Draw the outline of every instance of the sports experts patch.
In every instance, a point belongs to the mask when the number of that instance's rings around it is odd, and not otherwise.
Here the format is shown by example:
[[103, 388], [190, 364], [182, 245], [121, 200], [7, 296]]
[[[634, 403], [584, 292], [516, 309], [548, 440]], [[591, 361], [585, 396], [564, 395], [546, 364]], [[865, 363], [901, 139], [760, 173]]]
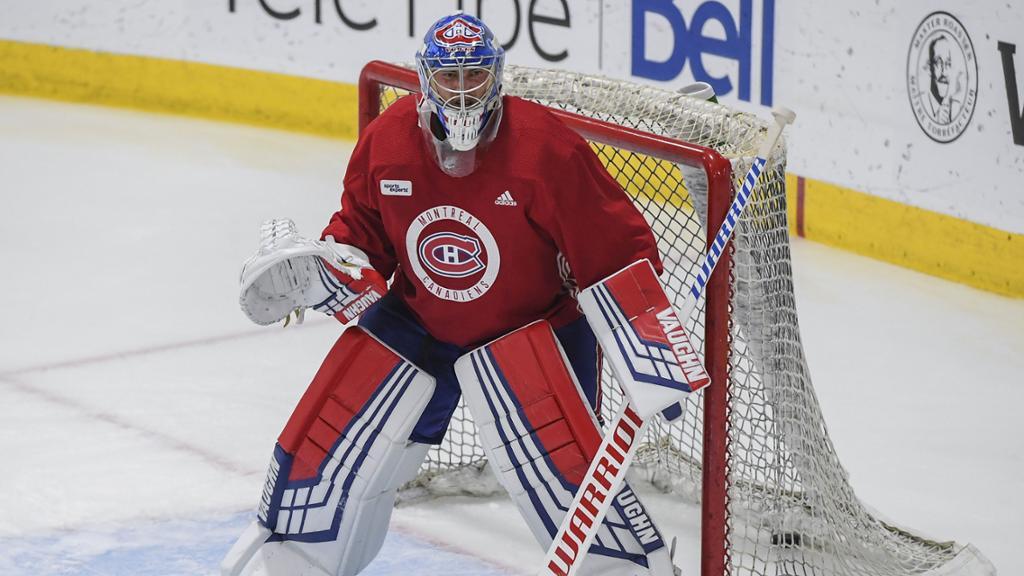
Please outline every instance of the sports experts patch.
[[411, 181], [405, 180], [382, 180], [380, 183], [380, 191], [382, 195], [389, 196], [412, 196], [412, 185]]

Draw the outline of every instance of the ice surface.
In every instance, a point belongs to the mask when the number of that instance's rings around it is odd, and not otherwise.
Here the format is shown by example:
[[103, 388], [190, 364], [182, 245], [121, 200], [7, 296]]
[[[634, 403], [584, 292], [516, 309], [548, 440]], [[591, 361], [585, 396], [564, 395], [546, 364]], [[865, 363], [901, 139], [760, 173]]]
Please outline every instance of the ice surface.
[[[252, 128], [78, 105], [0, 97], [0, 293], [3, 315], [0, 325], [0, 488], [0, 574], [213, 574], [219, 559], [250, 518], [277, 433], [341, 329], [334, 320], [313, 318], [299, 329], [255, 328], [237, 308], [239, 264], [254, 250], [261, 219], [291, 216], [303, 232], [315, 236], [337, 204], [349, 143]], [[940, 538], [974, 543], [1005, 575], [1024, 572], [1015, 544], [1024, 536], [1024, 437], [1018, 420], [1024, 394], [1024, 304], [798, 240], [794, 242], [795, 278], [802, 332], [815, 384], [837, 450], [861, 498], [897, 522]], [[392, 533], [369, 574], [533, 574], [543, 556], [506, 499], [447, 498], [398, 508]], [[647, 493], [648, 506], [664, 516], [666, 533], [681, 536], [680, 555], [686, 574], [696, 571], [696, 509]]]
[[[173, 520], [84, 528], [42, 536], [0, 538], [4, 553], [0, 558], [0, 572], [6, 576], [129, 574], [135, 576], [193, 575], [219, 575], [218, 566], [227, 549], [251, 520], [250, 512], [210, 519]], [[399, 529], [389, 533], [379, 556], [362, 574], [366, 576], [382, 576], [400, 574], [443, 574], [447, 576], [503, 576], [511, 573], [498, 565], [452, 548], [444, 543], [407, 535]]]

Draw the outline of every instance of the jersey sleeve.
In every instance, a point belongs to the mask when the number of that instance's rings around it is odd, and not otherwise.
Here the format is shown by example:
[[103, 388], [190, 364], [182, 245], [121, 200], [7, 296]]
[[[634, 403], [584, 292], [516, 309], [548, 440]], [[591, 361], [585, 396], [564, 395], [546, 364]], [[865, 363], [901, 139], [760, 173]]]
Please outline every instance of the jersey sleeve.
[[355, 246], [366, 253], [373, 268], [386, 279], [390, 277], [397, 266], [395, 251], [386, 233], [372, 187], [371, 166], [369, 160], [370, 138], [365, 138], [360, 140], [351, 156], [344, 179], [344, 187], [341, 199], [341, 210], [333, 214], [321, 237], [332, 236], [336, 242]]
[[541, 217], [546, 221], [545, 226], [567, 260], [580, 288], [586, 288], [638, 260], [648, 258], [659, 275], [662, 271], [662, 264], [654, 236], [649, 226], [625, 192], [607, 171], [585, 140], [577, 137], [566, 165], [555, 167], [559, 177], [548, 181], [556, 184], [549, 187], [545, 212]]

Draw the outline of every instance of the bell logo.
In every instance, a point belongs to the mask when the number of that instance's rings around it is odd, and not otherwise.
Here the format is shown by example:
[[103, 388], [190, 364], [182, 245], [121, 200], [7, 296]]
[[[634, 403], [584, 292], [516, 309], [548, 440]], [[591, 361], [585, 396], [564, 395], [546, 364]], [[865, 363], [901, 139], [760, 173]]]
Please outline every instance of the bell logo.
[[[765, 106], [772, 106], [774, 69], [775, 0], [761, 0], [759, 10], [754, 8], [754, 0], [739, 0], [738, 11], [717, 0], [706, 0], [702, 2], [674, 2], [670, 0], [632, 0], [631, 73], [638, 77], [662, 81], [673, 81], [688, 68], [693, 80], [709, 83], [719, 97], [730, 95], [735, 90], [738, 100], [754, 102], [753, 90], [755, 79], [760, 83], [759, 103]], [[719, 38], [717, 32], [704, 32], [722, 29], [725, 38]], [[755, 34], [755, 25], [760, 31]]]

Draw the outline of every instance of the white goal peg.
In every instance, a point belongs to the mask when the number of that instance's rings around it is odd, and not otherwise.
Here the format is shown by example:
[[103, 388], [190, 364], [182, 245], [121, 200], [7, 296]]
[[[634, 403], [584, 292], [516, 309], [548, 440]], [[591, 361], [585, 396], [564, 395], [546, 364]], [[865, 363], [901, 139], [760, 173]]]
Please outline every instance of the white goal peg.
[[775, 144], [786, 125], [791, 124], [795, 121], [796, 116], [795, 112], [790, 109], [783, 107], [778, 107], [771, 110], [775, 121], [773, 125], [769, 127], [768, 132], [757, 153], [758, 157], [763, 158], [767, 160]]

